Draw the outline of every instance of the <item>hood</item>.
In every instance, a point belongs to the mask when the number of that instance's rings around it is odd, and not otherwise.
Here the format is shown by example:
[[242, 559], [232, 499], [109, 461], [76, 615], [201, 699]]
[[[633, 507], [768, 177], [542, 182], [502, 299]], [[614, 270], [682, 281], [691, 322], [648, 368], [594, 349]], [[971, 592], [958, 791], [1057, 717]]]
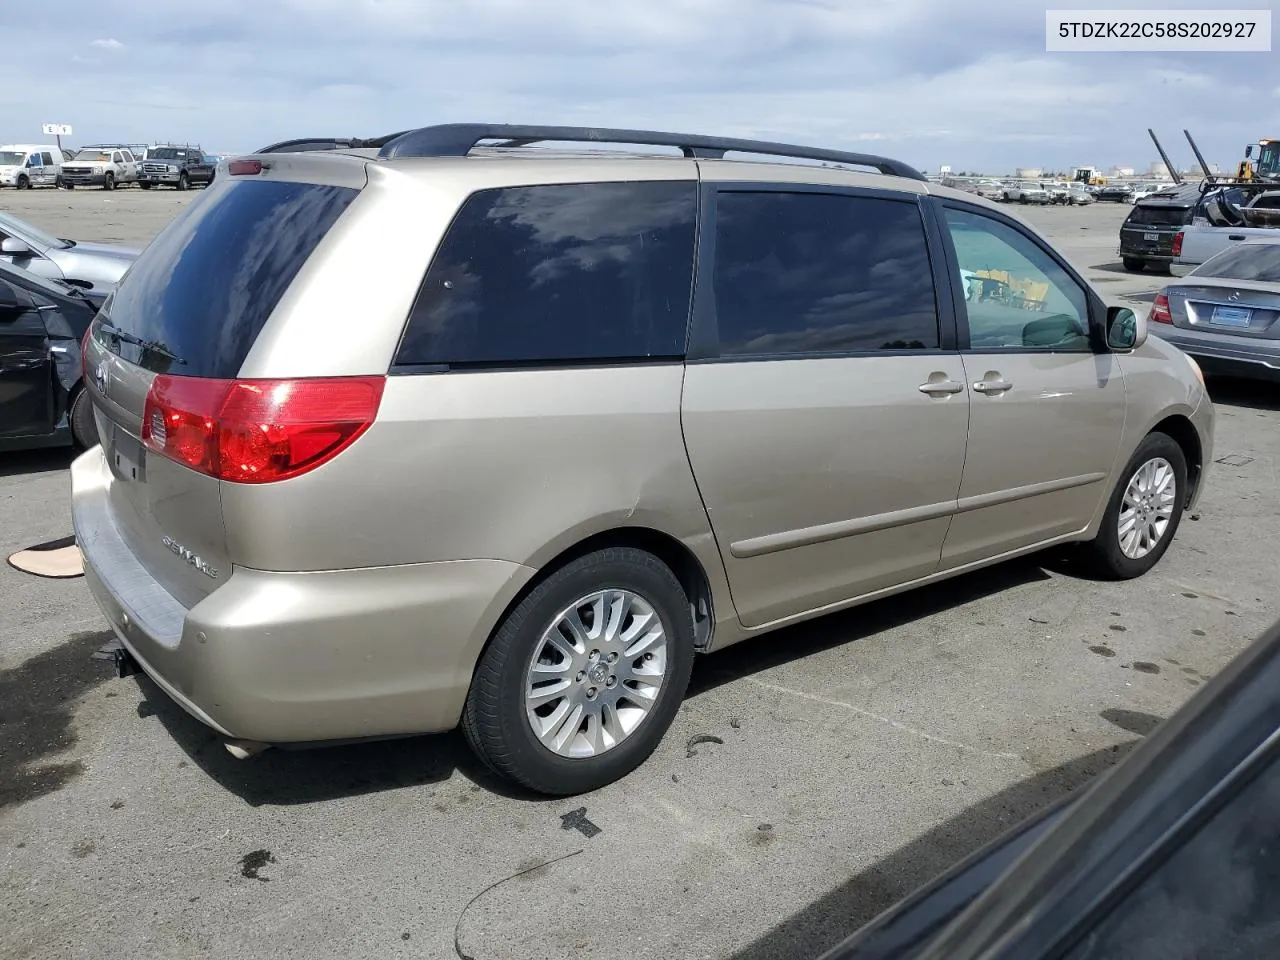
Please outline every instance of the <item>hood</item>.
[[102, 244], [78, 243], [69, 249], [49, 250], [46, 255], [56, 266], [64, 279], [80, 281], [91, 284], [93, 289], [110, 289], [114, 287], [134, 261], [140, 251], [131, 248]]
[[118, 245], [84, 242], [76, 242], [68, 252], [89, 255], [96, 258], [119, 259], [131, 261], [141, 253], [140, 249]]

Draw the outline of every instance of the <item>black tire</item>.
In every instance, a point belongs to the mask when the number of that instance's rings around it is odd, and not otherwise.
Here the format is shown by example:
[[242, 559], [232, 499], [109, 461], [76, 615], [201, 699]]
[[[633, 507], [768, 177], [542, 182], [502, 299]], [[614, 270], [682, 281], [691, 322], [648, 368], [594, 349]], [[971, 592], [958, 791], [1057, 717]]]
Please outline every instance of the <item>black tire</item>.
[[[1147, 573], [1160, 560], [1177, 533], [1187, 496], [1188, 474], [1185, 455], [1177, 442], [1164, 433], [1154, 432], [1145, 437], [1122, 472], [1110, 499], [1098, 533], [1087, 546], [1090, 562], [1095, 573], [1106, 579], [1118, 580], [1131, 579]], [[1173, 469], [1175, 488], [1171, 514], [1162, 537], [1145, 556], [1136, 559], [1126, 556], [1121, 548], [1118, 524], [1126, 489], [1140, 467], [1157, 457], [1165, 459]]]
[[104, 177], [103, 189], [109, 191], [114, 190], [116, 185], [115, 178], [113, 173], [107, 172]]
[[63, 188], [65, 185], [61, 175], [58, 175], [55, 179], [55, 188]]
[[75, 394], [72, 400], [69, 415], [70, 426], [74, 446], [80, 450], [86, 450], [98, 444], [99, 440], [91, 402], [85, 389], [81, 388]]
[[1140, 258], [1130, 257], [1122, 257], [1122, 263], [1126, 271], [1135, 272], [1143, 272], [1146, 265], [1146, 261]]
[[[492, 770], [534, 791], [551, 795], [572, 795], [597, 789], [630, 773], [651, 755], [674, 719], [687, 689], [694, 655], [693, 625], [686, 594], [671, 570], [653, 555], [634, 548], [610, 548], [575, 559], [547, 576], [509, 614], [497, 628], [477, 665], [463, 713], [462, 730], [473, 750]], [[639, 593], [654, 609], [668, 632], [667, 671], [651, 711], [632, 733], [615, 746], [591, 758], [575, 759], [557, 756], [539, 742], [529, 724], [524, 705], [527, 666], [544, 631], [560, 611], [593, 591], [614, 587]]]
[[183, 172], [180, 175], [177, 185], [177, 189], [180, 191], [187, 191], [190, 187], [190, 182], [187, 173]]
[[17, 177], [15, 187], [19, 190], [24, 190], [29, 189], [31, 185], [28, 177], [24, 175]]
[[75, 184], [69, 183], [63, 183], [65, 189], [70, 190], [75, 190]]
[[139, 185], [142, 190], [150, 190], [153, 185], [148, 182], [140, 182]]

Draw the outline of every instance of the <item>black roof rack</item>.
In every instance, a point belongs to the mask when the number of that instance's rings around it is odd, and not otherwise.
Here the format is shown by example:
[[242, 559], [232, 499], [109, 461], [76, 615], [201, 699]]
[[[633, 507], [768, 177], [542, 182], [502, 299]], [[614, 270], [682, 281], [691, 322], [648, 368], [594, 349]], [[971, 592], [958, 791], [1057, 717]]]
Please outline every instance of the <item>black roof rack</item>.
[[541, 142], [611, 143], [677, 147], [686, 157], [720, 159], [729, 151], [854, 165], [873, 168], [884, 174], [919, 180], [927, 179], [908, 164], [887, 157], [772, 142], [642, 130], [556, 126], [535, 126], [491, 124], [443, 124], [420, 128], [387, 138], [380, 144], [379, 159], [407, 157], [464, 157], [482, 140], [499, 140], [499, 146], [515, 147]]
[[404, 135], [405, 131], [369, 139], [361, 138], [315, 137], [301, 138], [282, 141], [259, 149], [254, 152], [258, 154], [273, 153], [289, 153], [347, 149], [373, 149], [380, 148], [388, 142]]

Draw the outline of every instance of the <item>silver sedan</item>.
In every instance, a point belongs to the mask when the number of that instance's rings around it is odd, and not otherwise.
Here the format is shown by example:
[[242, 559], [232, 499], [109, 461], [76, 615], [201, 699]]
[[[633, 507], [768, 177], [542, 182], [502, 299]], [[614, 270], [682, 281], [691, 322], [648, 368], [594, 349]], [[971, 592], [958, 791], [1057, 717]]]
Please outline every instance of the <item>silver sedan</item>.
[[137, 248], [99, 244], [56, 238], [9, 214], [0, 212], [0, 260], [47, 278], [64, 281], [87, 290], [109, 294], [140, 252]]
[[1206, 261], [1177, 283], [1169, 286], [1155, 298], [1150, 316], [1152, 332], [1197, 359], [1205, 371], [1280, 382], [1280, 235], [1275, 239], [1259, 239], [1234, 245]]

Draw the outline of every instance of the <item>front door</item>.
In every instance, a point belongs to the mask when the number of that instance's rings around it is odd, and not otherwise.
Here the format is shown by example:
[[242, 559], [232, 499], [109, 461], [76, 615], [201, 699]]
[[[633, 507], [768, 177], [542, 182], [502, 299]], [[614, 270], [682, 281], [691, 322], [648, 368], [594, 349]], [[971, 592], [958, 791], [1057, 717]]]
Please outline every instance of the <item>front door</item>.
[[49, 434], [54, 426], [53, 368], [48, 337], [41, 315], [26, 293], [0, 280], [0, 438]]
[[688, 453], [723, 558], [737, 614], [746, 626], [760, 626], [934, 573], [960, 482], [969, 405], [962, 364], [939, 310], [920, 203], [901, 194], [718, 184], [705, 203], [693, 339], [685, 380], [681, 413]]
[[946, 203], [940, 209], [954, 254], [953, 283], [964, 296], [957, 309], [965, 375], [971, 395], [968, 449], [956, 513], [943, 550], [942, 569], [949, 569], [1085, 529], [1109, 491], [1106, 482], [1118, 452], [1125, 416], [1125, 387], [1118, 364], [1091, 330], [1089, 296], [1086, 288], [1041, 242], [1010, 219], [959, 203]]

